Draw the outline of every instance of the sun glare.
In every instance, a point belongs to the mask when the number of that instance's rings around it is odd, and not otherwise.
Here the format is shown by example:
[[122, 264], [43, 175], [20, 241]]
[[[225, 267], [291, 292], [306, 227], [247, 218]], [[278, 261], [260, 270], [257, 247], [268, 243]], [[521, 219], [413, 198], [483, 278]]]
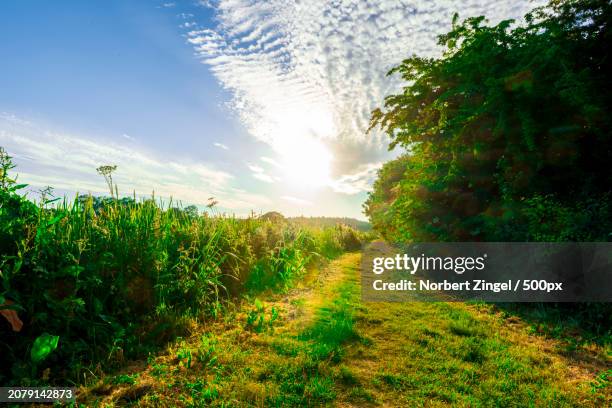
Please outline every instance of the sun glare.
[[311, 138], [304, 138], [300, 140], [293, 140], [291, 146], [287, 146], [282, 153], [282, 164], [285, 171], [286, 180], [295, 187], [305, 188], [312, 188], [321, 187], [329, 184], [331, 179], [330, 174], [332, 156], [325, 146], [318, 140]]

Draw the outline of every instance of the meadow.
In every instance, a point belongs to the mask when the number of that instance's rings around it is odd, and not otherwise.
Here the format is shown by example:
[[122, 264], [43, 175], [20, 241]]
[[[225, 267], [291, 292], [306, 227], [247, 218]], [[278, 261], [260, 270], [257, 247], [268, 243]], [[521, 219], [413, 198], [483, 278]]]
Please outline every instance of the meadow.
[[112, 178], [114, 165], [97, 168], [107, 183], [110, 197], [78, 196], [73, 200], [54, 198], [47, 188], [35, 202], [23, 193], [25, 185], [18, 183], [11, 157], [0, 149], [0, 385], [76, 385], [79, 404], [86, 406], [336, 406], [585, 407], [612, 406], [612, 303], [491, 304], [456, 302], [364, 302], [360, 296], [360, 248], [368, 240], [383, 239], [392, 242], [609, 242], [612, 238], [612, 137], [612, 83], [609, 79], [612, 6], [608, 0], [554, 0], [526, 15], [521, 25], [507, 19], [491, 26], [485, 17], [453, 18], [451, 31], [438, 37], [443, 54], [437, 58], [410, 56], [388, 73], [399, 74], [404, 87], [372, 112], [371, 127], [388, 134], [391, 149], [399, 147], [402, 154], [382, 166], [363, 207], [372, 225], [344, 218], [287, 218], [276, 212], [242, 218], [220, 214], [212, 197], [205, 212], [157, 199], [120, 198]]
[[295, 223], [276, 216], [238, 218], [214, 213], [214, 208], [200, 216], [190, 208], [183, 209], [154, 200], [118, 199], [81, 196], [71, 202], [44, 194], [37, 203], [18, 193], [26, 186], [16, 183], [11, 158], [4, 150], [0, 150], [0, 276], [2, 283], [0, 306], [6, 319], [13, 322], [13, 330], [4, 329], [0, 341], [3, 352], [0, 358], [0, 383], [18, 385], [61, 384], [83, 382], [107, 369], [147, 354], [185, 332], [190, 325], [219, 317], [234, 298], [268, 289], [285, 290], [311, 266], [337, 256], [343, 252], [360, 248], [364, 234], [341, 224], [325, 227]]

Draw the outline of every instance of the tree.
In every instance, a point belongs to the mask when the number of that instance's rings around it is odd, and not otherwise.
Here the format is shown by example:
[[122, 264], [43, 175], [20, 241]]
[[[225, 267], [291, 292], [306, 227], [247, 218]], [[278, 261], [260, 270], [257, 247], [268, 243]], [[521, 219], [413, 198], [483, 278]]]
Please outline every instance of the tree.
[[271, 211], [264, 214], [259, 217], [261, 220], [270, 221], [274, 223], [281, 223], [285, 221], [285, 217], [280, 213], [276, 211]]
[[183, 210], [186, 215], [191, 218], [197, 218], [199, 215], [199, 211], [196, 205], [190, 205], [186, 207]]
[[[544, 228], [568, 239], [610, 239], [606, 232], [612, 225], [609, 196], [612, 183], [611, 102], [610, 22], [612, 7], [608, 1], [592, 0], [554, 1], [527, 14], [525, 26], [514, 26], [511, 19], [489, 27], [484, 17], [469, 18], [460, 23], [455, 15], [452, 30], [438, 39], [445, 51], [441, 58], [410, 57], [388, 74], [400, 74], [406, 82], [402, 93], [386, 97], [384, 108], [373, 111], [371, 128], [380, 127], [392, 138], [390, 148], [400, 147], [409, 151], [409, 159], [397, 159], [405, 167], [401, 180], [386, 176], [392, 165], [384, 167], [366, 204], [366, 212], [378, 229], [392, 232], [395, 239], [428, 241], [443, 240], [536, 240]], [[556, 212], [569, 214], [567, 224], [554, 226], [538, 208], [542, 205], [557, 208]], [[577, 228], [569, 224], [576, 216], [584, 223]], [[594, 217], [598, 217], [599, 227], [591, 232]], [[580, 218], [587, 207], [589, 216]]]

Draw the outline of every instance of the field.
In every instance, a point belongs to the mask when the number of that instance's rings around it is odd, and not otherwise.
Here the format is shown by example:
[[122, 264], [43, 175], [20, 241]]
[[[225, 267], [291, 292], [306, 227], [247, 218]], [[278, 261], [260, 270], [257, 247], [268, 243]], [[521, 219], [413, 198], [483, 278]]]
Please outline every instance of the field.
[[3, 326], [1, 365], [0, 381], [4, 384], [22, 385], [59, 384], [70, 382], [87, 382], [109, 368], [117, 367], [132, 359], [146, 357], [148, 353], [187, 332], [189, 327], [222, 316], [234, 300], [270, 289], [285, 291], [310, 268], [347, 251], [359, 249], [364, 235], [342, 224], [329, 227], [304, 226], [276, 217], [252, 217], [242, 219], [220, 215], [195, 215], [189, 211], [174, 207], [165, 208], [153, 199], [139, 202], [133, 199], [103, 200], [83, 196], [71, 203], [45, 198], [36, 204], [18, 193], [22, 187], [8, 176], [13, 163], [2, 150], [0, 181], [0, 273], [2, 284], [0, 303], [4, 317], [13, 327]]

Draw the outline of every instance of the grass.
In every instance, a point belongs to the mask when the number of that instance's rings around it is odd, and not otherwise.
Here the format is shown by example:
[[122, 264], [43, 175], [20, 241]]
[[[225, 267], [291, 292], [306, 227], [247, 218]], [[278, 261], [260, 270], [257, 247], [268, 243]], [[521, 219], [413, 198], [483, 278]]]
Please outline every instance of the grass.
[[367, 390], [382, 404], [409, 406], [528, 406], [601, 406], [610, 400], [607, 390], [593, 391], [589, 381], [606, 367], [606, 349], [595, 349], [592, 358], [599, 363], [594, 367], [589, 367], [563, 354], [561, 345], [551, 340], [533, 336], [526, 324], [508, 323], [492, 306], [442, 302], [426, 303], [371, 304], [359, 318], [358, 331], [368, 333], [374, 340], [373, 346], [367, 347], [356, 345], [346, 355], [347, 364], [360, 383], [369, 384]]
[[[350, 406], [435, 406], [488, 407], [499, 406], [600, 407], [610, 403], [609, 362], [604, 348], [592, 348], [590, 356], [594, 366], [566, 355], [558, 340], [535, 335], [529, 331], [529, 325], [515, 318], [509, 319], [490, 305], [434, 302], [430, 303], [361, 303], [359, 295], [359, 254], [345, 254], [320, 272], [313, 271], [305, 281], [286, 293], [269, 293], [258, 298], [262, 307], [255, 306], [253, 298], [246, 299], [229, 313], [231, 317], [204, 328], [207, 347], [201, 348], [201, 333], [175, 344], [138, 372], [136, 387], [153, 383], [153, 388], [138, 400], [139, 406], [275, 406], [294, 407], [327, 405]], [[271, 327], [258, 331], [244, 329], [250, 311], [261, 309], [266, 312], [278, 309], [278, 316]], [[119, 386], [109, 395], [96, 394], [92, 388], [84, 391], [88, 405], [112, 404], [133, 386]], [[207, 362], [214, 356], [214, 364], [202, 363], [198, 360], [188, 368], [176, 357], [177, 351], [191, 348], [193, 356], [204, 355]], [[162, 367], [160, 374], [153, 368]]]
[[[155, 358], [139, 371], [139, 384], [155, 384], [155, 390], [139, 399], [139, 405], [175, 405], [179, 400], [186, 405], [235, 406], [316, 406], [332, 402], [339, 396], [337, 384], [344, 345], [361, 340], [354, 329], [354, 314], [358, 301], [358, 283], [353, 269], [343, 267], [348, 263], [352, 264], [358, 255], [353, 254], [333, 262], [321, 277], [316, 269], [304, 280], [307, 284], [298, 283], [298, 287], [287, 293], [267, 292], [267, 301], [246, 296], [236, 308], [228, 311], [228, 318], [211, 322], [204, 332], [171, 344], [165, 353]], [[130, 386], [118, 386], [111, 391], [97, 385], [85, 390], [87, 405], [104, 404], [110, 401], [119, 401]], [[191, 355], [191, 364], [186, 364], [187, 355]], [[194, 391], [193, 384], [199, 384]]]

